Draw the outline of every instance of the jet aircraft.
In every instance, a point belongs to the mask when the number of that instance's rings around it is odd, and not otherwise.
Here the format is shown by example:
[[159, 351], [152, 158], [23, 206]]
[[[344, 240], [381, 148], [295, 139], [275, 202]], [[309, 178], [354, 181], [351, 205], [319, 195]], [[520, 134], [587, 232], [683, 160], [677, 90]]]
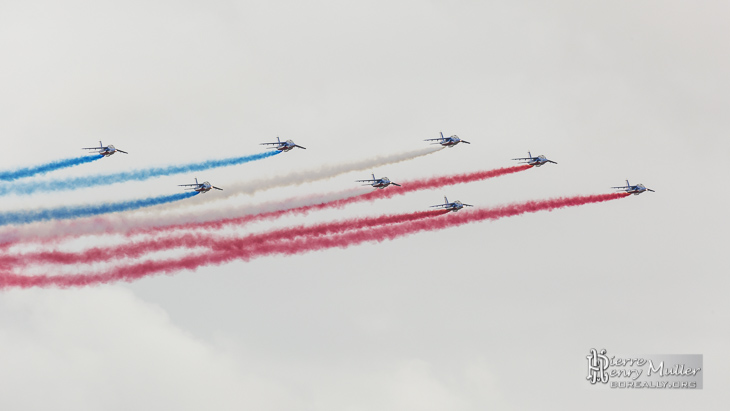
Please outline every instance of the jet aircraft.
[[274, 149], [285, 152], [290, 150], [296, 147], [303, 149], [307, 149], [306, 148], [295, 144], [291, 139], [284, 142], [281, 142], [278, 136], [277, 137], [277, 142], [267, 143], [260, 143], [260, 145], [274, 145], [277, 147], [269, 147], [270, 149]]
[[369, 183], [372, 187], [382, 189], [390, 185], [398, 186], [400, 187], [401, 185], [393, 182], [388, 179], [387, 177], [383, 177], [378, 179], [375, 178], [374, 174], [372, 174], [373, 179], [363, 180], [356, 180], [356, 182], [364, 182]]
[[456, 145], [461, 142], [463, 143], [470, 144], [469, 142], [461, 139], [456, 135], [453, 135], [449, 137], [444, 137], [443, 132], [440, 133], [441, 137], [440, 138], [432, 139], [427, 139], [423, 141], [438, 141], [431, 144], [439, 144], [445, 147], [452, 147]]
[[611, 188], [624, 190], [625, 192], [636, 195], [640, 194], [646, 191], [649, 191], [654, 192], [654, 190], [647, 188], [642, 184], [633, 185], [630, 185], [629, 180], [626, 180], [626, 186], [614, 187]]
[[458, 211], [462, 209], [464, 206], [473, 207], [473, 205], [465, 204], [458, 200], [457, 200], [453, 202], [449, 202], [446, 196], [444, 198], [445, 203], [444, 204], [429, 206], [432, 207], [439, 207], [449, 211]]
[[526, 160], [520, 164], [528, 164], [537, 167], [539, 167], [549, 162], [550, 163], [559, 164], [555, 162], [548, 159], [543, 155], [539, 155], [536, 157], [532, 156], [530, 151], [528, 151], [528, 158], [516, 158], [511, 160]]
[[196, 191], [200, 193], [206, 193], [212, 189], [222, 190], [222, 189], [211, 185], [208, 181], [206, 181], [202, 183], [198, 183], [198, 181], [196, 177], [195, 180], [195, 184], [188, 184], [178, 185], [181, 186], [192, 186], [191, 188], [187, 188], [187, 190], [192, 190]]
[[112, 155], [116, 152], [120, 152], [122, 153], [129, 154], [123, 150], [117, 149], [112, 145], [104, 146], [103, 145], [101, 141], [99, 141], [100, 145], [99, 147], [86, 148], [82, 148], [82, 149], [91, 150], [98, 150], [98, 154], [103, 155], [101, 156], [107, 157]]

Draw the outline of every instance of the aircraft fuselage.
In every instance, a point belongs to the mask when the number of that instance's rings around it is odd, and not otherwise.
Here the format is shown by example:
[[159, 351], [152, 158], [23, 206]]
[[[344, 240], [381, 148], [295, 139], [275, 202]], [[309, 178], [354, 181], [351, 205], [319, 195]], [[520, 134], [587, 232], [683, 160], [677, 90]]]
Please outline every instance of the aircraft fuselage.
[[441, 145], [445, 147], [452, 147], [458, 144], [461, 141], [451, 138], [449, 138], [439, 143], [441, 144]]

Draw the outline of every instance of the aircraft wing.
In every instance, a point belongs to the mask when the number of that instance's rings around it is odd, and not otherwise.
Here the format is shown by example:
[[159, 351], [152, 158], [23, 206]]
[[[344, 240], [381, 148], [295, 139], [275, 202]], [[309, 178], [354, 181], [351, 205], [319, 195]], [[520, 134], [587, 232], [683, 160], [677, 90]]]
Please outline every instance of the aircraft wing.
[[184, 184], [182, 185], [177, 185], [180, 186], [201, 186], [201, 184]]
[[546, 160], [546, 161], [554, 164], [558, 164], [558, 163], [551, 160]]
[[401, 185], [393, 182], [392, 182], [389, 184], [396, 186], [401, 187]]
[[462, 140], [459, 141], [466, 144], [470, 144], [470, 142], [466, 141], [462, 139]]
[[473, 205], [467, 204], [463, 204], [461, 205], [466, 206], [473, 207]]
[[126, 154], [128, 154], [128, 152], [118, 149], [116, 149], [116, 151]]
[[224, 190], [215, 186], [210, 186], [215, 189], [223, 191], [221, 190]]
[[423, 141], [441, 141], [445, 139], [442, 138], [436, 138], [432, 139], [426, 139]]
[[379, 179], [370, 179], [366, 180], [356, 180], [356, 182], [373, 182], [382, 181]]
[[281, 145], [281, 143], [279, 142], [274, 142], [270, 143], [260, 143], [260, 145]]
[[98, 150], [106, 148], [104, 147], [93, 147], [91, 148], [81, 148], [83, 149], [94, 150]]
[[648, 191], [655, 192], [654, 190], [650, 189], [647, 188], [646, 190]]
[[306, 149], [306, 148], [295, 144], [294, 147], [297, 147], [302, 149]]
[[621, 186], [619, 187], [612, 187], [610, 188], [619, 189], [627, 189], [632, 187], [628, 186]]
[[439, 205], [433, 205], [429, 207], [448, 207], [451, 205], [449, 204], [441, 204]]

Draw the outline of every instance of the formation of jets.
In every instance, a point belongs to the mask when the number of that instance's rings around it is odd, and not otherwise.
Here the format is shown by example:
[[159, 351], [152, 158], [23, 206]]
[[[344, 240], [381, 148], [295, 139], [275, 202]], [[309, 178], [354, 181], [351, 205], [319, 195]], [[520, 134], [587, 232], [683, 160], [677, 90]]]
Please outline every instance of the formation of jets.
[[530, 151], [528, 151], [528, 158], [515, 158], [511, 160], [525, 160], [520, 163], [523, 164], [528, 164], [532, 166], [539, 167], [549, 162], [550, 163], [557, 164], [557, 163], [548, 159], [543, 155], [539, 155], [536, 157], [532, 156]]
[[432, 139], [427, 139], [423, 141], [437, 141], [431, 144], [439, 144], [445, 147], [453, 147], [460, 143], [470, 144], [469, 142], [461, 139], [456, 135], [453, 135], [449, 137], [444, 137], [443, 132], [440, 133], [441, 137], [440, 138]]
[[444, 209], [446, 210], [455, 212], [460, 210], [464, 207], [473, 207], [473, 205], [467, 204], [462, 203], [461, 201], [457, 200], [453, 202], [449, 202], [446, 196], [444, 196], [444, 204], [434, 205], [429, 207], [434, 207]]
[[374, 174], [372, 174], [373, 179], [361, 180], [356, 180], [356, 182], [364, 182], [369, 183], [364, 185], [370, 185], [375, 188], [382, 189], [390, 185], [398, 186], [400, 187], [401, 185], [391, 181], [386, 177], [378, 178], [376, 179]]
[[620, 189], [628, 193], [636, 195], [640, 194], [646, 191], [654, 192], [654, 190], [647, 188], [642, 184], [632, 185], [630, 184], [628, 178], [626, 181], [626, 186], [611, 187], [615, 189]]
[[[543, 155], [533, 156], [528, 150], [528, 157], [518, 158], [511, 159], [520, 161], [520, 164], [528, 164], [535, 167], [539, 167], [547, 163], [559, 164], [556, 162], [548, 159]], [[378, 189], [383, 189], [391, 185], [400, 187], [401, 185], [393, 182], [387, 177], [376, 178], [373, 172], [372, 179], [356, 180], [356, 182], [361, 182]], [[445, 137], [441, 131], [440, 138], [423, 140], [426, 141], [431, 141], [444, 147], [453, 147], [460, 143], [471, 144], [467, 141], [463, 140], [456, 135]], [[274, 145], [269, 149], [275, 149], [279, 151], [286, 152], [296, 148], [307, 149], [296, 144], [290, 139], [282, 142], [277, 136], [277, 142], [259, 143], [262, 145]], [[222, 189], [211, 185], [208, 181], [201, 183], [195, 177], [195, 183], [179, 185], [204, 194], [212, 189], [222, 190]], [[117, 152], [128, 154], [127, 152], [116, 148], [112, 145], [105, 146], [99, 140], [99, 147], [82, 148], [85, 150], [95, 150], [100, 155], [108, 157]], [[655, 192], [642, 184], [632, 185], [626, 179], [626, 186], [613, 187], [611, 188], [622, 190], [627, 193], [637, 195], [647, 191]], [[449, 202], [446, 196], [444, 198], [445, 203], [432, 206], [450, 211], [458, 211], [465, 207], [471, 207], [472, 205], [463, 203], [459, 201]]]
[[101, 141], [99, 141], [100, 145], [99, 147], [83, 148], [81, 149], [90, 150], [97, 150], [97, 153], [105, 157], [111, 156], [112, 155], [118, 151], [125, 154], [129, 154], [123, 150], [117, 149], [112, 145], [104, 146], [103, 145]]
[[222, 190], [221, 188], [214, 186], [213, 186], [207, 181], [200, 183], [198, 181], [196, 177], [195, 179], [195, 183], [193, 184], [186, 184], [180, 185], [178, 186], [188, 187], [192, 186], [191, 188], [187, 188], [187, 190], [193, 190], [200, 193], [206, 193], [212, 189]]
[[271, 149], [275, 149], [279, 151], [287, 152], [296, 147], [302, 149], [306, 149], [306, 148], [295, 144], [291, 139], [287, 140], [283, 142], [277, 136], [277, 142], [265, 143], [260, 143], [260, 145], [274, 145], [277, 147], [268, 147]]

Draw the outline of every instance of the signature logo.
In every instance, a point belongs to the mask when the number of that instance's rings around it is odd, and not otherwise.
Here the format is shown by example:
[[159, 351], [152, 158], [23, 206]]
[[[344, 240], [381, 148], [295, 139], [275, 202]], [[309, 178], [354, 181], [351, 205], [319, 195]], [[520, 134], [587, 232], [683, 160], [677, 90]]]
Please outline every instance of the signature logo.
[[609, 364], [609, 359], [606, 354], [606, 348], [599, 351], [595, 349], [590, 350], [590, 355], [586, 356], [588, 363], [588, 374], [587, 379], [591, 384], [595, 384], [598, 382], [605, 384], [609, 382], [609, 375], [607, 371]]

